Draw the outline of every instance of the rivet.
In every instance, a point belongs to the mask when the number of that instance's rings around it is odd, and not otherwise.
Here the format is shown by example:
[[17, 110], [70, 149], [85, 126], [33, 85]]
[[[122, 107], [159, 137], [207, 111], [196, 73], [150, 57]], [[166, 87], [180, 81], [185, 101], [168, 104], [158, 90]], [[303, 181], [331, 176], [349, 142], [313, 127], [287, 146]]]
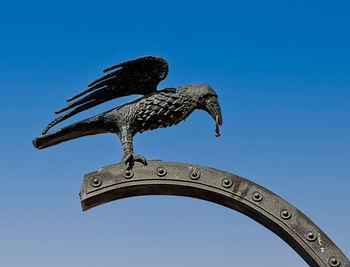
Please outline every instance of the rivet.
[[123, 171], [123, 176], [125, 179], [129, 179], [133, 177], [134, 176], [134, 172], [131, 170], [127, 169]]
[[305, 236], [308, 241], [312, 242], [316, 241], [317, 237], [316, 234], [310, 231], [306, 233]]
[[228, 178], [224, 178], [223, 180], [222, 178], [222, 186], [226, 188], [227, 188], [231, 187], [233, 183], [232, 179]]
[[195, 168], [193, 169], [192, 169], [189, 175], [189, 176], [192, 180], [196, 180], [200, 178], [201, 173], [200, 169]]
[[252, 194], [252, 199], [257, 202], [260, 202], [263, 198], [263, 196], [260, 192], [256, 191]]
[[291, 214], [287, 209], [283, 209], [285, 210], [282, 210], [280, 214], [281, 218], [287, 220], [291, 218]]
[[90, 180], [90, 185], [94, 187], [98, 187], [102, 184], [101, 180], [97, 177], [92, 177]]
[[158, 167], [156, 170], [158, 176], [162, 177], [166, 175], [167, 173], [166, 169], [163, 167]]
[[333, 267], [335, 267], [340, 266], [341, 262], [336, 258], [335, 257], [331, 257], [329, 260], [329, 265]]

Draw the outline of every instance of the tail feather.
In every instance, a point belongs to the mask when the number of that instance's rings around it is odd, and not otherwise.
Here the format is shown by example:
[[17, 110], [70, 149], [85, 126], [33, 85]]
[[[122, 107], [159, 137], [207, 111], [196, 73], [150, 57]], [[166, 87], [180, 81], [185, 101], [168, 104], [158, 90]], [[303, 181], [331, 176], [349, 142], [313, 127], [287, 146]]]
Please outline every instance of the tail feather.
[[88, 102], [77, 107], [69, 111], [58, 117], [49, 123], [46, 127], [42, 132], [43, 135], [45, 135], [50, 128], [62, 121], [67, 119], [76, 114], [89, 108], [97, 105], [103, 102], [105, 100], [97, 99], [93, 99], [92, 101]]
[[34, 147], [41, 149], [55, 145], [60, 143], [66, 141], [84, 136], [110, 132], [108, 131], [104, 123], [102, 118], [100, 118], [101, 114], [97, 116], [93, 117], [73, 124], [49, 133], [45, 134], [34, 139], [33, 142]]

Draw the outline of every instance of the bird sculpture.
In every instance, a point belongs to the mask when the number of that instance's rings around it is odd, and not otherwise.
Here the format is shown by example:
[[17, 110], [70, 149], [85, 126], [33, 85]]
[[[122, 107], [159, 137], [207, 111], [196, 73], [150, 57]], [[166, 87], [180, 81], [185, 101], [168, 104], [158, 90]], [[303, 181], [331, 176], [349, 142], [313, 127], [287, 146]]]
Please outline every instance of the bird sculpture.
[[[33, 140], [33, 145], [40, 150], [66, 141], [84, 136], [105, 133], [112, 133], [117, 134], [121, 141], [123, 152], [122, 162], [126, 164], [132, 164], [137, 161], [147, 164], [145, 157], [134, 153], [133, 148], [133, 137], [136, 133], [174, 125], [185, 119], [196, 109], [206, 110], [216, 121], [216, 136], [220, 136], [218, 125], [222, 125], [222, 116], [216, 93], [209, 85], [197, 83], [157, 90], [158, 83], [168, 75], [168, 64], [164, 58], [156, 56], [145, 56], [115, 65], [104, 70], [104, 72], [110, 72], [88, 84], [88, 88], [67, 100], [69, 104], [55, 112], [56, 114], [66, 112], [49, 123], [40, 136]], [[80, 112], [113, 99], [134, 94], [139, 94], [143, 96], [105, 112], [54, 131], [48, 132], [49, 129], [58, 123]]]

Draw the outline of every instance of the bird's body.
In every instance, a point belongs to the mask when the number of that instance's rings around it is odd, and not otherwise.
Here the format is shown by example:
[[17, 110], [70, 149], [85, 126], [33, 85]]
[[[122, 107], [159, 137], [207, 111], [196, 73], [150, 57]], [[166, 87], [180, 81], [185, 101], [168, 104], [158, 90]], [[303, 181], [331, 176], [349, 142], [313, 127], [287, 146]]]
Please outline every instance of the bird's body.
[[[52, 132], [46, 133], [48, 129], [57, 123], [84, 109], [84, 105], [92, 103], [79, 100], [58, 111], [61, 112], [77, 106], [78, 107], [66, 113], [49, 124], [47, 128], [43, 131], [43, 135], [33, 140], [34, 146], [40, 149], [45, 148], [72, 139], [88, 135], [104, 133], [114, 133], [118, 135], [122, 144], [124, 155], [122, 161], [127, 162], [138, 160], [146, 163], [145, 157], [133, 153], [132, 137], [137, 133], [141, 133], [144, 131], [167, 127], [177, 124], [188, 116], [196, 109], [204, 109], [221, 125], [222, 121], [220, 107], [217, 101], [217, 96], [215, 92], [209, 85], [203, 84], [190, 84], [188, 85], [154, 91], [134, 100], [110, 110], [97, 115]], [[148, 86], [144, 92], [150, 92]], [[93, 101], [102, 102], [98, 99]], [[97, 92], [92, 92], [89, 96]], [[107, 97], [110, 93], [111, 92], [107, 92]], [[75, 99], [75, 96], [69, 100]]]

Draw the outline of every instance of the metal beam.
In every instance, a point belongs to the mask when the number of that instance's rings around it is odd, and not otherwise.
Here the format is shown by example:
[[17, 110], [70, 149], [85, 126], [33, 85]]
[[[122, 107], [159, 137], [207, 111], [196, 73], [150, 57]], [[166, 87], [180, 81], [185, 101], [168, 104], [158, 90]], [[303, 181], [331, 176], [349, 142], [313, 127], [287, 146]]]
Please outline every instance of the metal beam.
[[263, 187], [256, 184], [246, 179], [230, 173], [207, 167], [189, 164], [158, 161], [149, 161], [147, 166], [137, 163], [131, 168], [123, 164], [119, 164], [103, 167], [97, 171], [85, 175], [80, 193], [81, 202], [83, 211], [107, 202], [128, 197], [144, 195], [173, 195], [193, 197], [217, 203], [240, 212], [255, 220], [279, 236], [295, 250], [310, 266], [350, 267], [350, 262], [334, 243], [306, 216], [300, 211], [277, 195]]

